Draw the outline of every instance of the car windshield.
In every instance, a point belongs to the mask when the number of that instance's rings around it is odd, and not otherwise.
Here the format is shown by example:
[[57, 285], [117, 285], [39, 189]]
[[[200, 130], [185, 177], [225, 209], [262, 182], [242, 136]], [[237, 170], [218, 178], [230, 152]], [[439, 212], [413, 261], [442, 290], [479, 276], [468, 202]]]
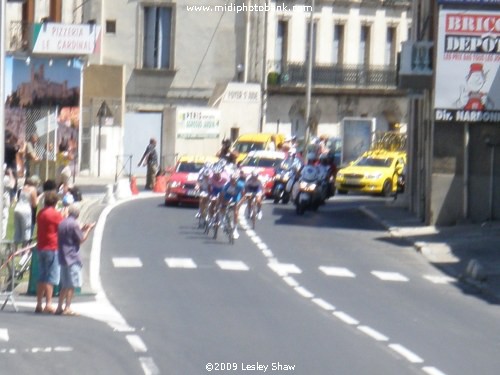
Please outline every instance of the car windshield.
[[252, 151], [263, 150], [264, 148], [264, 144], [259, 142], [237, 142], [234, 147], [235, 150], [239, 153], [248, 153]]
[[199, 163], [193, 162], [182, 162], [178, 164], [176, 172], [187, 173], [198, 173], [202, 167], [203, 167], [204, 163], [198, 162]]
[[362, 157], [355, 162], [354, 165], [358, 166], [377, 167], [388, 167], [392, 164], [393, 158], [387, 158], [381, 159], [383, 158]]
[[276, 159], [266, 158], [252, 157], [248, 157], [243, 161], [241, 165], [243, 166], [252, 167], [273, 167], [275, 168], [279, 166], [282, 161], [283, 160], [278, 158]]

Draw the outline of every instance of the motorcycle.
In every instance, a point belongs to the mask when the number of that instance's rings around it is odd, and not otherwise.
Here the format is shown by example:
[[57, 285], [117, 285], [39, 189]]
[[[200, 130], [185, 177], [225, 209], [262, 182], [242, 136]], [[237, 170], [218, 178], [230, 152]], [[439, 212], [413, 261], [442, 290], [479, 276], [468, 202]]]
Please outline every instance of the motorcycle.
[[274, 183], [272, 195], [273, 197], [273, 202], [276, 204], [282, 201], [283, 204], [287, 204], [289, 202], [291, 189], [287, 189], [287, 182], [294, 177], [295, 173], [292, 167], [292, 163], [291, 163], [286, 160], [277, 168], [274, 179]]
[[296, 208], [296, 213], [302, 216], [307, 209], [317, 210], [322, 202], [324, 196], [322, 184], [319, 178], [319, 171], [317, 167], [312, 165], [306, 165], [303, 169], [300, 177], [293, 186], [292, 191], [292, 198]]

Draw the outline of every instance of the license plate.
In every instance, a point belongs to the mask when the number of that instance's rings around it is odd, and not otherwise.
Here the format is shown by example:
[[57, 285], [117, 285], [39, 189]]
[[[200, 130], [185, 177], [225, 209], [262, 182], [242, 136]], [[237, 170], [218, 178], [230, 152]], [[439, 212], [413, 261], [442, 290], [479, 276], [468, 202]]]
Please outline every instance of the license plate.
[[189, 196], [193, 196], [191, 197], [197, 196], [197, 191], [193, 189], [189, 190], [187, 190], [186, 195]]
[[352, 185], [358, 185], [360, 184], [358, 179], [348, 178], [345, 180], [345, 184]]

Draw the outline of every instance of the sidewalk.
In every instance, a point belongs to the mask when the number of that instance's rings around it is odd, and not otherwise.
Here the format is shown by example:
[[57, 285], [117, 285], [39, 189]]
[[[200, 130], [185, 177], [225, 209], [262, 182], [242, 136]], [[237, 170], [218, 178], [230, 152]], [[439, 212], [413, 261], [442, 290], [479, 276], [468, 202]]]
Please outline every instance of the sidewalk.
[[392, 237], [405, 239], [431, 263], [444, 272], [458, 281], [457, 285], [467, 294], [479, 294], [492, 303], [500, 303], [500, 222], [496, 221], [480, 224], [468, 224], [446, 227], [425, 226], [412, 214], [397, 201], [388, 201], [380, 204], [361, 207], [361, 211], [377, 221], [387, 229]]

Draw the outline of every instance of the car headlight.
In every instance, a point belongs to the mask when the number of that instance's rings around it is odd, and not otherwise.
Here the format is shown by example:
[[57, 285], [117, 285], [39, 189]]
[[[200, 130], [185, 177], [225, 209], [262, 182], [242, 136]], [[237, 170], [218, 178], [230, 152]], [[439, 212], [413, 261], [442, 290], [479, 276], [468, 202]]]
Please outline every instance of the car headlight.
[[365, 174], [364, 178], [365, 177], [367, 179], [378, 179], [382, 177], [382, 173], [378, 172], [380, 173], [371, 173]]
[[176, 188], [180, 186], [181, 184], [181, 182], [179, 181], [172, 181], [169, 183], [169, 187], [172, 188]]
[[336, 176], [336, 178], [341, 179], [343, 179], [344, 178], [343, 173], [339, 172], [338, 172]]

